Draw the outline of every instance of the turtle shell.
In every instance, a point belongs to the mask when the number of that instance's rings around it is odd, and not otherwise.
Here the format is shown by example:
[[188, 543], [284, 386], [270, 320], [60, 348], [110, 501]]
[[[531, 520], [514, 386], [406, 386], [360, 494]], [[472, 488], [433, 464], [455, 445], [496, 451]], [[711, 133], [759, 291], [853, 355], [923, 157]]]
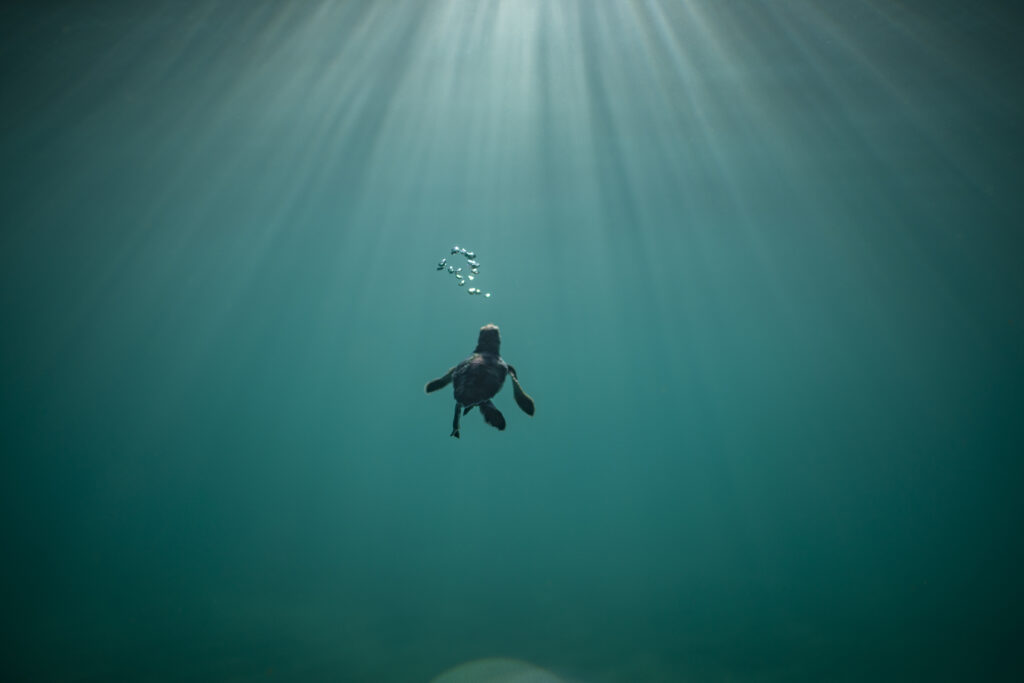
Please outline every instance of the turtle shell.
[[498, 355], [491, 353], [475, 353], [458, 365], [453, 375], [454, 395], [456, 401], [465, 406], [477, 405], [494, 397], [502, 387], [508, 372], [507, 365]]

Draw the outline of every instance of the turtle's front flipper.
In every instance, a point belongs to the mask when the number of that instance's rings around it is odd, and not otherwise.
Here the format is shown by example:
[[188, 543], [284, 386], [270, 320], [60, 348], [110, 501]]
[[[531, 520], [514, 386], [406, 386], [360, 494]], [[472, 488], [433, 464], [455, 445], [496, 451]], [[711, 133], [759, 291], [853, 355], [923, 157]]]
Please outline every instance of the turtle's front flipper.
[[484, 417], [486, 423], [491, 425], [500, 430], [504, 430], [506, 426], [506, 421], [502, 414], [494, 405], [490, 400], [479, 404], [480, 410]]
[[515, 368], [509, 365], [509, 371], [513, 384], [514, 397], [517, 404], [525, 413], [531, 416], [535, 414], [535, 405], [533, 399], [524, 392], [518, 380]]
[[446, 386], [452, 381], [452, 376], [457, 366], [449, 369], [445, 375], [441, 377], [428, 382], [425, 387], [425, 392], [430, 393]]
[[459, 426], [462, 406], [456, 401], [455, 408], [453, 424], [453, 430], [450, 435], [456, 438], [460, 438], [460, 433]]

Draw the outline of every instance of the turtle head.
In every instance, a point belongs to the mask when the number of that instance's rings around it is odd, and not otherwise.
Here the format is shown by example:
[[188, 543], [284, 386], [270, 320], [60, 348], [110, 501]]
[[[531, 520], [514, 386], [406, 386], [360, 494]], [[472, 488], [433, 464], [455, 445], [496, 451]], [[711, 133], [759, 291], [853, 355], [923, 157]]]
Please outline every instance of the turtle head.
[[500, 332], [498, 326], [492, 324], [488, 324], [480, 328], [478, 343], [474, 353], [490, 353], [498, 355], [500, 346]]

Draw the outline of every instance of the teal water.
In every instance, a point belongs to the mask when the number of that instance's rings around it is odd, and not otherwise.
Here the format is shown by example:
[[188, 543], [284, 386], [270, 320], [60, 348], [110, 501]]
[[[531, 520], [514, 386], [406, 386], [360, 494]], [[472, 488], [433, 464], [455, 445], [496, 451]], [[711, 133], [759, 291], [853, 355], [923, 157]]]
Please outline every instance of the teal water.
[[[614, 1], [202, 2], [40, 3], [0, 9], [0, 369], [3, 679], [11, 681], [422, 681], [482, 656], [522, 659], [577, 682], [1018, 680], [1024, 431], [1020, 413], [1024, 358], [1020, 57], [1013, 20], [994, 3], [688, 0]], [[504, 355], [538, 404], [532, 419], [516, 409], [509, 386], [495, 399], [509, 423], [501, 433], [468, 414], [459, 440], [450, 439], [451, 391], [425, 396], [422, 386], [472, 351], [480, 325], [501, 325]], [[456, 243], [478, 252], [486, 298], [469, 296], [434, 265]]]

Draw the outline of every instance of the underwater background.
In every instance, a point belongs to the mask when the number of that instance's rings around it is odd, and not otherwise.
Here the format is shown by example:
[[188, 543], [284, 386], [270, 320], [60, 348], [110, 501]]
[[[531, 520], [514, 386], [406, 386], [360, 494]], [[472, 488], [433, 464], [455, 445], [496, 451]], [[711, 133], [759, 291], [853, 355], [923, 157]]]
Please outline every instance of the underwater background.
[[[1021, 680], [1024, 317], [1021, 54], [1017, 25], [999, 3], [765, 0], [306, 2], [29, 2], [0, 9], [0, 452], [4, 681], [426, 681], [465, 661], [493, 657], [520, 659], [578, 683], [701, 681]], [[425, 395], [423, 385], [472, 352], [480, 325], [500, 325], [503, 353], [538, 406], [534, 418], [517, 410], [508, 385], [494, 400], [509, 422], [502, 433], [467, 414], [460, 439], [451, 439], [452, 391]], [[436, 264], [457, 244], [477, 253], [484, 296], [472, 296]]]

